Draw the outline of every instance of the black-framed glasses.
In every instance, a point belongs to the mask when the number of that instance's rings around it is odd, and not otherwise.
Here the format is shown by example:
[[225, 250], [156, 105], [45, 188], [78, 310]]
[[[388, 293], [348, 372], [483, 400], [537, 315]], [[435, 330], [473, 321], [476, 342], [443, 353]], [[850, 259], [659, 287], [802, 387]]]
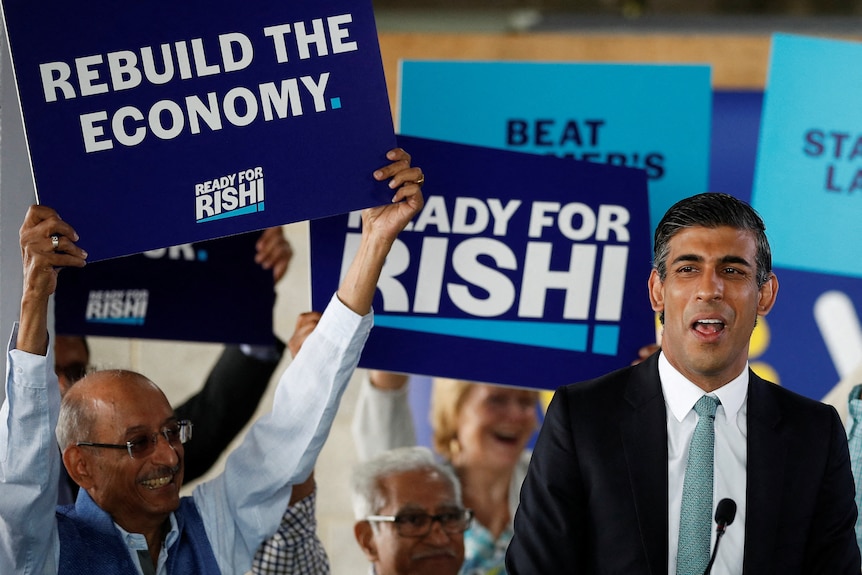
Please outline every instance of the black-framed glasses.
[[181, 420], [165, 427], [157, 433], [150, 435], [143, 434], [133, 438], [123, 444], [111, 444], [88, 442], [76, 442], [77, 446], [117, 449], [126, 449], [131, 459], [146, 457], [153, 452], [157, 444], [159, 436], [165, 437], [171, 447], [180, 444], [184, 444], [192, 438], [193, 423], [188, 420]]
[[430, 533], [433, 522], [439, 522], [444, 531], [451, 534], [462, 533], [468, 529], [474, 516], [473, 510], [468, 509], [455, 509], [446, 512], [432, 515], [427, 513], [409, 512], [401, 513], [395, 516], [379, 515], [366, 516], [365, 520], [371, 522], [387, 522], [394, 523], [397, 533], [402, 536], [409, 537], [421, 537]]

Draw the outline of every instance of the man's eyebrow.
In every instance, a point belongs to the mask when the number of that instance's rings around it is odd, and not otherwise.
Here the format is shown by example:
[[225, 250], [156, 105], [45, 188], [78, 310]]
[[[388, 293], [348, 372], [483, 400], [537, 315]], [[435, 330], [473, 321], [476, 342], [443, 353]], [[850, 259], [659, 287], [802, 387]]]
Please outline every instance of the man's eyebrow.
[[[149, 433], [149, 427], [145, 425], [137, 425], [127, 428], [124, 432], [126, 436], [131, 435], [137, 433]], [[179, 420], [176, 415], [172, 415], [164, 420], [160, 425], [159, 430], [166, 426]]]
[[672, 261], [672, 265], [683, 262], [700, 262], [704, 261], [703, 257], [695, 254], [681, 254]]
[[140, 433], [148, 433], [148, 427], [143, 425], [135, 425], [125, 429], [124, 434], [126, 436], [128, 436]]
[[730, 263], [739, 264], [748, 267], [752, 267], [754, 266], [745, 259], [744, 257], [732, 255], [728, 255], [721, 258], [721, 263]]
[[396, 511], [391, 514], [397, 516], [407, 514], [432, 514], [425, 508], [420, 506], [414, 505], [406, 505], [401, 507]]
[[[719, 259], [719, 263], [726, 264], [730, 263], [742, 265], [750, 268], [754, 266], [749, 261], [743, 257], [734, 255], [725, 255]], [[701, 263], [705, 261], [705, 260], [702, 256], [694, 254], [682, 254], [673, 260], [672, 265], [684, 262], [692, 262]]]

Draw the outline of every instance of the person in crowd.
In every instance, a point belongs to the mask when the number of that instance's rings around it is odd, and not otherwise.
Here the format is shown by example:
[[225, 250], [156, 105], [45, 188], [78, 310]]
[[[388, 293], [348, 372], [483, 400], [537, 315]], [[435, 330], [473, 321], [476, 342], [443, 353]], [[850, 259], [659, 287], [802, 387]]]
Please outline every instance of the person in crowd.
[[[55, 289], [59, 267], [85, 265], [86, 255], [73, 228], [47, 206], [30, 207], [20, 233], [25, 276], [19, 321], [15, 327], [8, 350], [7, 397], [0, 411], [0, 480], [0, 573], [14, 573], [242, 573], [251, 568], [253, 554], [264, 539], [275, 532], [291, 497], [291, 486], [308, 478], [373, 321], [371, 304], [382, 264], [398, 233], [422, 207], [421, 169], [410, 166], [410, 155], [398, 148], [386, 154], [391, 163], [372, 174], [396, 190], [391, 204], [364, 210], [361, 246], [346, 275], [315, 330], [279, 382], [271, 416], [259, 419], [228, 459], [223, 474], [197, 487], [191, 497], [179, 497], [183, 479], [183, 443], [191, 437], [191, 422], [177, 419], [161, 390], [141, 374], [119, 370], [90, 373], [70, 389], [61, 402], [48, 337], [48, 299]], [[75, 506], [56, 507], [60, 459], [55, 440], [61, 444], [63, 464], [81, 488]]]
[[356, 466], [351, 477], [351, 495], [356, 522], [354, 531], [357, 542], [371, 564], [370, 573], [377, 575], [457, 575], [464, 558], [464, 532], [470, 524], [473, 512], [463, 507], [459, 482], [449, 466], [437, 462], [431, 451], [423, 447], [405, 447], [384, 452], [375, 457]]
[[509, 574], [562, 573], [640, 573], [697, 574], [705, 572], [717, 535], [712, 523], [718, 503], [726, 498], [735, 502], [736, 516], [722, 512], [723, 522], [733, 517], [715, 557], [714, 573], [859, 574], [861, 556], [853, 533], [857, 514], [847, 441], [836, 409], [760, 379], [748, 366], [749, 341], [758, 317], [767, 315], [776, 301], [778, 282], [771, 268], [771, 253], [761, 218], [746, 204], [726, 194], [706, 193], [682, 200], [668, 210], [654, 233], [654, 267], [647, 282], [650, 302], [663, 324], [661, 351], [642, 362], [596, 379], [558, 388], [546, 414], [523, 487], [506, 564]]
[[[175, 408], [178, 419], [187, 419], [195, 422], [195, 442], [186, 449], [184, 464], [184, 482], [193, 481], [208, 471], [254, 414], [282, 357], [285, 346], [274, 334], [272, 345], [226, 345], [207, 377], [200, 391]], [[62, 396], [76, 382], [86, 374], [91, 363], [89, 345], [85, 336], [58, 334], [54, 336], [54, 365]], [[260, 232], [256, 245], [255, 261], [264, 269], [272, 271], [275, 284], [286, 274], [293, 254], [292, 249], [281, 227], [271, 227]], [[72, 504], [77, 493], [77, 486], [61, 467], [61, 482], [58, 499], [59, 504]]]
[[[462, 574], [505, 574], [503, 562], [506, 548], [511, 537], [511, 518], [517, 505], [519, 488], [529, 463], [529, 450], [524, 449], [537, 425], [537, 392], [440, 378], [435, 381], [432, 410], [435, 427], [435, 448], [453, 469], [463, 485], [465, 503], [473, 510], [476, 518], [464, 535], [466, 554], [461, 569]], [[361, 460], [367, 460], [395, 448], [414, 446], [416, 442], [413, 421], [406, 395], [407, 376], [389, 372], [370, 370], [370, 381], [363, 382], [353, 426]], [[322, 314], [312, 311], [299, 316], [291, 344], [313, 332]], [[290, 550], [280, 545], [281, 538], [263, 543], [269, 557], [281, 557], [284, 564], [293, 561]], [[480, 517], [493, 527], [477, 524]], [[288, 571], [270, 571], [283, 574]]]
[[[505, 553], [512, 536], [512, 520], [519, 501], [519, 490], [530, 460], [530, 451], [525, 448], [537, 427], [538, 395], [536, 391], [447, 379], [435, 379], [432, 387], [431, 414], [434, 449], [455, 471], [461, 482], [465, 504], [475, 512], [475, 519], [465, 535], [465, 560], [461, 570], [462, 575], [504, 573]], [[361, 459], [366, 459], [388, 449], [416, 444], [414, 425], [407, 397], [407, 375], [371, 370], [361, 389], [353, 423], [353, 432]]]
[[[850, 390], [848, 401], [848, 418], [847, 431], [852, 473], [854, 478], [855, 486], [855, 494], [854, 498], [857, 508], [862, 508], [862, 385], [856, 385]], [[862, 552], [862, 514], [856, 519], [855, 530], [857, 545]]]
[[259, 546], [254, 556], [251, 571], [251, 575], [329, 575], [330, 569], [329, 560], [325, 549], [317, 534], [316, 503], [317, 492], [313, 472], [304, 482], [292, 486], [290, 501], [276, 532]]

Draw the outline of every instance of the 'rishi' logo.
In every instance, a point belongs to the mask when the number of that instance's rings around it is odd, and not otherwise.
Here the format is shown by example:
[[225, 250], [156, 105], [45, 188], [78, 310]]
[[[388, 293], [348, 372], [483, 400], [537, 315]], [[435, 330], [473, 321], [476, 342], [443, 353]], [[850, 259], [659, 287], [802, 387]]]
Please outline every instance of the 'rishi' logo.
[[86, 311], [86, 321], [93, 323], [103, 323], [133, 325], [143, 325], [146, 317], [149, 295], [148, 289], [131, 289], [129, 290], [90, 290]]
[[236, 173], [209, 180], [195, 185], [195, 200], [196, 222], [200, 223], [264, 211], [264, 183], [262, 166], [240, 171]]

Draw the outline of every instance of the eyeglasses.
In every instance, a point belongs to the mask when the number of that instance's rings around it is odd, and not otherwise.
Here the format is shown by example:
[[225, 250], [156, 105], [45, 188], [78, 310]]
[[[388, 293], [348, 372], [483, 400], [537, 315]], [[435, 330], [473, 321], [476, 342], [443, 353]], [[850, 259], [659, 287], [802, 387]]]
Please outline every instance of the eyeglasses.
[[467, 509], [457, 509], [447, 512], [433, 515], [425, 513], [419, 513], [411, 512], [399, 514], [394, 516], [376, 515], [367, 516], [365, 520], [371, 522], [387, 522], [394, 523], [397, 532], [400, 536], [409, 537], [423, 537], [429, 533], [434, 522], [439, 522], [444, 531], [451, 534], [462, 533], [468, 529], [474, 516], [473, 510]]
[[181, 420], [167, 426], [158, 432], [151, 435], [142, 435], [134, 438], [122, 444], [111, 444], [87, 442], [76, 442], [77, 446], [118, 449], [126, 449], [131, 459], [146, 457], [151, 454], [155, 448], [160, 435], [166, 439], [171, 447], [180, 444], [184, 444], [192, 438], [193, 423], [188, 420]]

